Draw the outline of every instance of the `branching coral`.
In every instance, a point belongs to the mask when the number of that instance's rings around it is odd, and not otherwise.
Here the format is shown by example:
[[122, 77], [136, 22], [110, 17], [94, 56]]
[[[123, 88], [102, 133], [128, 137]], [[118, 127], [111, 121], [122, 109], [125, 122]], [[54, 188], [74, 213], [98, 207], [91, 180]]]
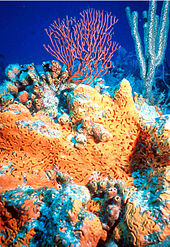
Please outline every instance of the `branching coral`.
[[[59, 19], [49, 26], [49, 29], [45, 29], [47, 34], [50, 39], [50, 45], [44, 46], [47, 51], [58, 60], [65, 64], [67, 68], [69, 79], [68, 77], [68, 82], [72, 81], [75, 83], [82, 83], [84, 80], [86, 84], [90, 84], [94, 79], [105, 74], [108, 69], [112, 67], [111, 63], [111, 59], [115, 51], [119, 48], [118, 44], [112, 41], [113, 26], [118, 20], [114, 17], [110, 15], [112, 14], [102, 11], [98, 11], [93, 9], [89, 9], [80, 13], [81, 17], [77, 22], [75, 18], [69, 18], [67, 17], [61, 21]], [[74, 69], [75, 65], [77, 60], [78, 60], [77, 70], [75, 72]]]

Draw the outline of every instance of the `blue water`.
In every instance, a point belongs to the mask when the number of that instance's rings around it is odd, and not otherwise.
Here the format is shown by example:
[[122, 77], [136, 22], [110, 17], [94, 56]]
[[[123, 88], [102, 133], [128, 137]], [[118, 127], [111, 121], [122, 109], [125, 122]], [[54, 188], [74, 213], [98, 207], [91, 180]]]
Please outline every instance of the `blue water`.
[[[39, 64], [43, 61], [54, 59], [46, 51], [43, 47], [44, 42], [46, 45], [49, 41], [44, 30], [46, 28], [57, 18], [64, 18], [66, 15], [78, 18], [81, 11], [88, 8], [93, 8], [110, 12], [120, 20], [115, 26], [114, 39], [123, 47], [128, 51], [134, 51], [134, 44], [131, 35], [130, 30], [125, 12], [125, 7], [130, 6], [132, 10], [137, 10], [139, 13], [139, 23], [141, 34], [142, 35], [143, 28], [142, 11], [144, 10], [148, 10], [148, 1], [47, 1], [29, 2], [21, 1], [15, 2], [0, 2], [0, 63], [10, 64], [13, 63], [20, 63], [18, 64], [31, 63]], [[167, 56], [170, 65], [170, 33], [167, 48]], [[160, 13], [162, 1], [158, 3], [158, 13]]]

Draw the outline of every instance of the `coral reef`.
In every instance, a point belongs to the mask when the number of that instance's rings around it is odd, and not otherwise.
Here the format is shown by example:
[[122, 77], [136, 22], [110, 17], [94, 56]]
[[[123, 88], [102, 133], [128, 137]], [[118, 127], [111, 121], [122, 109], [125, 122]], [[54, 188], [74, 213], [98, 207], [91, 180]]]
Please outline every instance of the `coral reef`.
[[[90, 201], [89, 206], [89, 210], [91, 210], [98, 214], [101, 220], [103, 228], [109, 231], [119, 217], [121, 208], [121, 198], [118, 194], [118, 192], [115, 186], [118, 182], [118, 181], [112, 179], [107, 177], [102, 179], [99, 175], [98, 178], [94, 177], [91, 179], [87, 185], [92, 195], [92, 201]], [[92, 208], [94, 207], [91, 207], [92, 203], [96, 204], [98, 207], [97, 211]]]
[[141, 176], [138, 171], [133, 175], [136, 177], [134, 183], [138, 187], [125, 188], [125, 186], [119, 186], [120, 194], [122, 195], [124, 207], [123, 209], [124, 215], [120, 220], [113, 232], [114, 238], [117, 243], [121, 246], [147, 246], [154, 243], [157, 244], [165, 239], [169, 236], [170, 227], [169, 222], [169, 214], [170, 210], [169, 203], [169, 186], [168, 169], [160, 167], [154, 170], [150, 169], [145, 170], [141, 180]]
[[43, 187], [35, 189], [29, 186], [21, 187], [1, 193], [1, 199], [0, 210], [2, 217], [1, 223], [3, 227], [2, 228], [0, 241], [3, 246], [8, 246], [13, 243], [16, 246], [23, 244], [30, 246], [77, 246], [96, 246], [96, 242], [98, 242], [100, 238], [106, 240], [107, 233], [102, 229], [102, 225], [99, 218], [94, 214], [86, 210], [86, 206], [91, 198], [89, 190], [84, 186], [76, 185], [67, 181], [67, 184], [62, 182], [67, 180], [68, 176], [60, 173], [56, 173], [57, 180], [61, 186], [57, 188]]
[[168, 216], [169, 212], [168, 175], [169, 138], [168, 117], [158, 113], [157, 109], [146, 104], [145, 100], [137, 95], [132, 95], [132, 89], [129, 82], [124, 78], [116, 88], [105, 87], [103, 78], [96, 80], [93, 86], [83, 84], [75, 85], [67, 82], [67, 72], [62, 69], [57, 61], [43, 63], [44, 72], [38, 71], [34, 65], [10, 65], [7, 69], [8, 80], [1, 86], [0, 101], [1, 110], [0, 117], [0, 245], [6, 246], [105, 246], [114, 241], [119, 246], [145, 246], [161, 242], [168, 237], [169, 227]]
[[61, 66], [56, 60], [51, 62], [44, 62], [43, 67], [44, 71], [42, 72], [37, 70], [34, 64], [19, 66], [18, 64], [14, 65], [9, 65], [6, 69], [6, 74], [9, 80], [4, 82], [5, 83], [1, 86], [0, 101], [0, 109], [4, 110], [7, 106], [15, 101], [23, 104], [29, 109], [32, 114], [37, 112], [43, 109], [44, 111], [48, 112], [51, 116], [56, 116], [57, 114], [56, 110], [58, 102], [57, 98], [55, 97], [57, 93], [65, 82], [68, 76], [67, 70], [61, 68]]

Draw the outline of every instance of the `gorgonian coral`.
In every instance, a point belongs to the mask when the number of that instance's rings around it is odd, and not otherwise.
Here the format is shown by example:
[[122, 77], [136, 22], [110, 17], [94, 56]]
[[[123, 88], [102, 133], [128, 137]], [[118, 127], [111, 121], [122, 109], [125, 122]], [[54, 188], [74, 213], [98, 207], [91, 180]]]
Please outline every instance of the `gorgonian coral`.
[[[102, 11], [98, 11], [93, 9], [89, 9], [80, 13], [81, 18], [77, 20], [74, 18], [68, 18], [68, 16], [64, 19], [62, 21], [59, 19], [49, 26], [49, 28], [45, 30], [50, 39], [51, 45], [44, 45], [45, 49], [53, 56], [62, 63], [66, 65], [68, 72], [69, 76], [68, 81], [74, 81], [74, 83], [80, 83], [84, 81], [86, 84], [90, 84], [96, 77], [104, 75], [108, 69], [112, 67], [111, 63], [111, 59], [115, 51], [119, 49], [119, 45], [112, 40], [113, 30], [113, 26], [117, 21], [116, 17], [114, 17], [109, 13]], [[77, 60], [78, 62], [76, 70], [74, 70]]]

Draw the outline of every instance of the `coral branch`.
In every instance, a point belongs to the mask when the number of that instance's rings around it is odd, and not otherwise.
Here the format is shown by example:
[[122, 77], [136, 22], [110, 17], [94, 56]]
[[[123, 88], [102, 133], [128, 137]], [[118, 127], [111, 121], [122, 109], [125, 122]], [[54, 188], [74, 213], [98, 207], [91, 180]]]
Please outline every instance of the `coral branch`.
[[[47, 34], [50, 39], [51, 45], [44, 45], [45, 49], [53, 56], [58, 60], [65, 64], [67, 68], [69, 75], [68, 83], [72, 81], [78, 84], [86, 80], [86, 84], [89, 84], [97, 77], [105, 74], [110, 67], [111, 69], [111, 59], [115, 51], [119, 49], [119, 45], [112, 41], [113, 30], [113, 26], [119, 21], [109, 13], [92, 9], [89, 9], [80, 13], [81, 18], [78, 21], [74, 18], [69, 18], [67, 17], [61, 21], [59, 19], [49, 26], [49, 30], [45, 29]], [[74, 70], [75, 62], [78, 61], [77, 71]]]

